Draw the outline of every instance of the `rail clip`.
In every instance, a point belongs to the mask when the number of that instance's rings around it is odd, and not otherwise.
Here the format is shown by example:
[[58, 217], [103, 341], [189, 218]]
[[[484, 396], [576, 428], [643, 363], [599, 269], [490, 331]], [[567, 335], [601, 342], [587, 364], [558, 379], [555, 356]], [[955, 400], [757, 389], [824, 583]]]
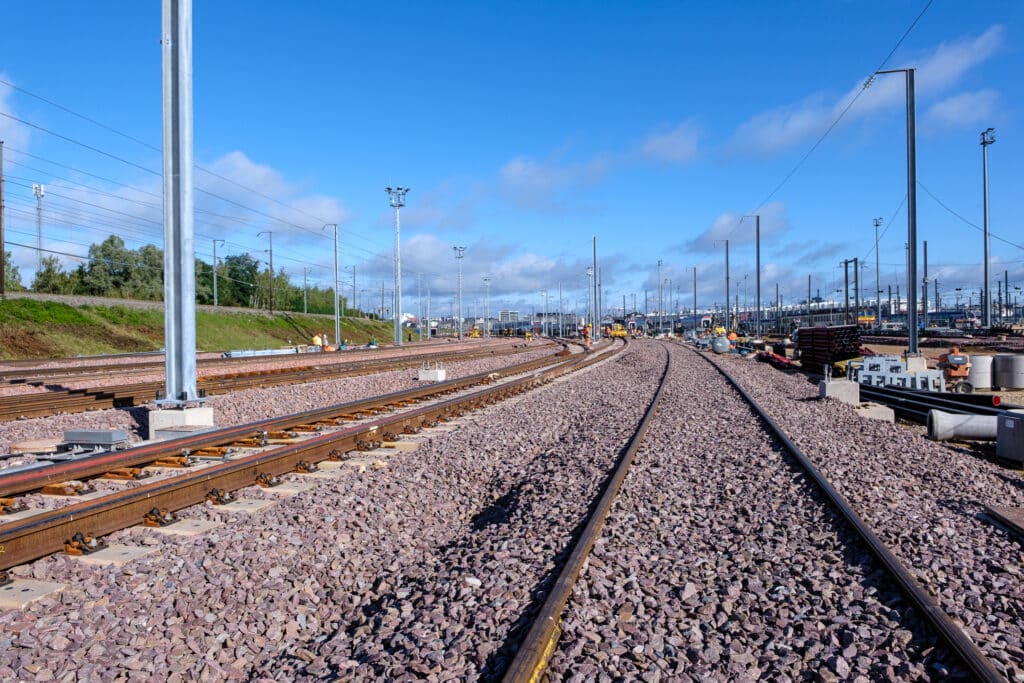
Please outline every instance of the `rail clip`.
[[74, 481], [45, 485], [41, 490], [42, 495], [67, 496], [74, 496], [85, 495], [96, 491], [95, 487], [87, 483]]
[[0, 515], [12, 514], [24, 511], [28, 509], [22, 500], [17, 498], [0, 498]]
[[296, 463], [295, 469], [295, 473], [306, 474], [317, 472], [319, 469], [316, 464], [305, 460], [301, 460]]
[[154, 507], [153, 509], [144, 515], [143, 525], [149, 527], [164, 527], [179, 521], [180, 518], [172, 512], [166, 509], [159, 509]]
[[84, 534], [79, 531], [69, 540], [65, 541], [65, 551], [67, 555], [79, 556], [91, 554], [103, 549], [107, 547], [107, 543], [103, 539]]
[[206, 498], [208, 501], [215, 505], [222, 505], [232, 503], [236, 498], [232, 493], [224, 491], [218, 488], [213, 488], [207, 493]]
[[278, 486], [283, 483], [283, 480], [278, 476], [270, 474], [266, 472], [260, 472], [257, 477], [256, 482], [257, 485], [264, 488], [270, 488]]

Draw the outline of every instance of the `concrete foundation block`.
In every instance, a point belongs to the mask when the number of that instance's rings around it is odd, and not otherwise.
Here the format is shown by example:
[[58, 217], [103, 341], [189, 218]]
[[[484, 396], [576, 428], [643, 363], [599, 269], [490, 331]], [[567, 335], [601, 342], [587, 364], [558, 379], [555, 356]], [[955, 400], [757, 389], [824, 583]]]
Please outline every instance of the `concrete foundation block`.
[[425, 381], [440, 382], [446, 380], [446, 368], [431, 368], [427, 369], [425, 368], [418, 371], [418, 381]]
[[924, 372], [928, 370], [926, 360], [923, 354], [907, 354], [906, 359], [907, 373], [910, 374], [917, 372]]
[[13, 582], [0, 588], [0, 609], [21, 609], [34, 602], [43, 598], [55, 595], [66, 588], [65, 584], [39, 581], [28, 579], [16, 578]]
[[859, 384], [848, 380], [842, 380], [823, 381], [819, 381], [819, 398], [831, 398], [841, 402], [856, 406], [860, 406]]
[[185, 408], [162, 409], [149, 412], [149, 440], [158, 440], [187, 435], [214, 428], [214, 415], [212, 407], [187, 407]]
[[855, 408], [856, 414], [865, 418], [885, 421], [891, 423], [895, 423], [895, 417], [893, 409], [879, 404], [871, 403], [863, 403]]

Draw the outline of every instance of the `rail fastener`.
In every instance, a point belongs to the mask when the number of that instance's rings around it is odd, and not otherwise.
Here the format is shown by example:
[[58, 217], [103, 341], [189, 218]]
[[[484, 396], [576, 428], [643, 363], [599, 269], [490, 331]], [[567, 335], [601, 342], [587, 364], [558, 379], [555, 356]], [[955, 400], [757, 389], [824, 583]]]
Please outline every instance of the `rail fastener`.
[[22, 500], [17, 498], [4, 497], [0, 497], [0, 515], [14, 514], [28, 509]]
[[279, 476], [271, 474], [267, 472], [260, 472], [256, 479], [256, 484], [263, 488], [272, 488], [280, 485], [284, 482]]
[[294, 471], [300, 474], [311, 474], [319, 471], [319, 467], [316, 464], [306, 460], [300, 460], [296, 463]]
[[92, 536], [79, 531], [74, 534], [70, 540], [65, 541], [65, 545], [64, 549], [66, 554], [74, 556], [88, 555], [104, 549], [108, 546], [104, 539]]
[[236, 497], [231, 492], [225, 491], [215, 487], [207, 493], [206, 498], [208, 501], [215, 505], [225, 505], [235, 501]]
[[114, 469], [104, 474], [101, 478], [107, 479], [131, 481], [144, 479], [152, 476], [152, 473], [137, 467], [124, 467]]
[[163, 527], [168, 526], [181, 520], [175, 513], [165, 509], [154, 508], [143, 516], [143, 525], [147, 527]]

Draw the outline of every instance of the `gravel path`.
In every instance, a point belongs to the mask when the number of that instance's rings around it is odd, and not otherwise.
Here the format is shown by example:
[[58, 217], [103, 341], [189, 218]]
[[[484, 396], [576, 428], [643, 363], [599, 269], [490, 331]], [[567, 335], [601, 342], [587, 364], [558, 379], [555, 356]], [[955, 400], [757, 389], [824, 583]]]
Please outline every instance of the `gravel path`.
[[646, 438], [567, 609], [560, 646], [551, 663], [552, 678], [578, 680], [808, 680], [925, 680], [950, 673], [950, 659], [941, 649], [931, 650], [937, 642], [838, 514], [833, 512], [812, 484], [760, 426], [740, 395], [705, 361], [673, 345], [674, 364], [659, 413]]
[[[301, 680], [368, 679], [397, 680], [494, 678], [503, 670], [538, 595], [610, 464], [650, 399], [665, 356], [659, 349], [637, 346], [596, 367], [422, 434], [418, 451], [387, 456], [389, 467], [326, 481], [254, 517], [232, 517], [229, 524], [196, 539], [169, 539], [138, 528], [112, 534], [111, 541], [151, 545], [161, 552], [119, 568], [97, 568], [55, 555], [14, 570], [15, 575], [71, 582], [63, 593], [17, 612], [0, 612], [0, 679], [52, 680], [74, 671], [77, 677], [110, 680], [127, 673], [173, 681], [243, 679]], [[189, 508], [183, 516], [229, 520], [226, 514], [208, 505]], [[247, 488], [246, 497], [268, 497], [273, 494]], [[238, 412], [254, 409], [238, 399], [231, 406]]]

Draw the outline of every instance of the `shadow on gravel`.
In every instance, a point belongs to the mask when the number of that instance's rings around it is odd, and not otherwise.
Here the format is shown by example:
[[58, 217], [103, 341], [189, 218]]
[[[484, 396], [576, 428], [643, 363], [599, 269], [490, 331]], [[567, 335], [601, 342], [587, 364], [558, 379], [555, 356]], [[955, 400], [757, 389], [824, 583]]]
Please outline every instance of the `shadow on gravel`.
[[144, 440], [149, 439], [149, 417], [150, 411], [148, 407], [142, 406], [137, 407], [121, 408], [130, 415], [135, 425], [134, 429], [132, 430], [134, 434]]
[[521, 482], [514, 485], [510, 490], [483, 509], [472, 518], [470, 526], [473, 531], [480, 531], [489, 526], [506, 524], [518, 508]]

